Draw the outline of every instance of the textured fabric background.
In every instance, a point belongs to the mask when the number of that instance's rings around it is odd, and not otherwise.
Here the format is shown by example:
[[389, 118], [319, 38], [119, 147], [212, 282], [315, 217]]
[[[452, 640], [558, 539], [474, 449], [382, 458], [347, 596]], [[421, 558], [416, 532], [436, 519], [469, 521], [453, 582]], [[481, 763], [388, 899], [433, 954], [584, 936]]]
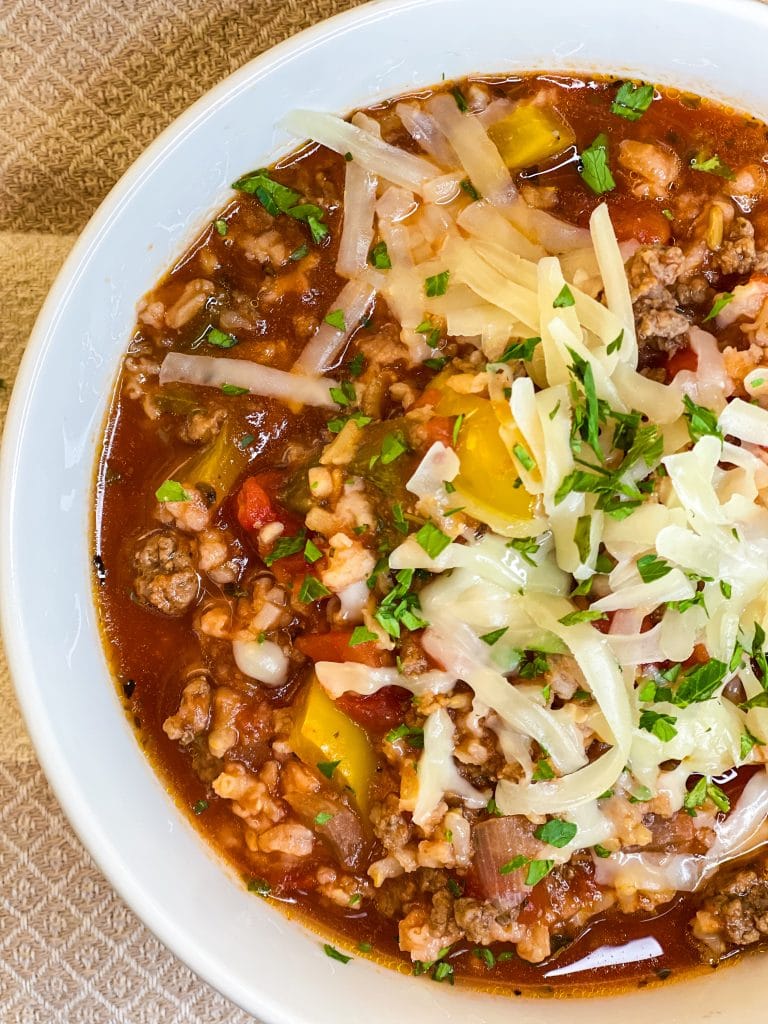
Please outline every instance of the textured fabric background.
[[[355, 0], [0, 0], [0, 429], [17, 366], [40, 303], [77, 234], [114, 182], [155, 136], [205, 90], [264, 49], [322, 18], [361, 3]], [[116, 896], [74, 836], [55, 801], [38, 766], [15, 704], [0, 648], [0, 1024], [245, 1024], [254, 1020], [214, 992], [164, 949]]]

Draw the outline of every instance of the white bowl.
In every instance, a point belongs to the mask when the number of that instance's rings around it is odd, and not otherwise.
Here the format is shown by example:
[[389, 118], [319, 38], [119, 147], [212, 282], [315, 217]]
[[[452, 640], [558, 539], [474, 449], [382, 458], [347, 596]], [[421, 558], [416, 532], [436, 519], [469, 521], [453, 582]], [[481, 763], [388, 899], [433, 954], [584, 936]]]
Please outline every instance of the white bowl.
[[[270, 1024], [359, 1024], [359, 1020], [502, 1024], [512, 1012], [518, 1024], [587, 1024], [598, 1008], [588, 1002], [509, 1001], [388, 971], [358, 958], [345, 967], [326, 958], [315, 936], [243, 888], [225, 871], [176, 808], [142, 755], [117, 699], [98, 634], [91, 584], [91, 506], [94, 463], [115, 375], [133, 325], [136, 302], [228, 195], [228, 183], [244, 171], [269, 162], [288, 142], [273, 126], [294, 105], [344, 111], [396, 93], [467, 73], [543, 69], [628, 73], [728, 100], [768, 120], [764, 73], [768, 39], [768, 10], [754, 0], [644, 0], [641, 5], [599, 0], [385, 0], [366, 4], [303, 33], [255, 60], [216, 87], [166, 130], [119, 182], [84, 231], [52, 288], [27, 349], [8, 413], [0, 477], [3, 628], [8, 655], [25, 719], [46, 774], [82, 841], [123, 898], [171, 949], [223, 993]], [[597, 1011], [620, 1016], [624, 1024], [664, 1018], [669, 1024], [720, 1019], [735, 1021], [760, 1004], [760, 990], [768, 984], [768, 956], [687, 983], [611, 997]]]

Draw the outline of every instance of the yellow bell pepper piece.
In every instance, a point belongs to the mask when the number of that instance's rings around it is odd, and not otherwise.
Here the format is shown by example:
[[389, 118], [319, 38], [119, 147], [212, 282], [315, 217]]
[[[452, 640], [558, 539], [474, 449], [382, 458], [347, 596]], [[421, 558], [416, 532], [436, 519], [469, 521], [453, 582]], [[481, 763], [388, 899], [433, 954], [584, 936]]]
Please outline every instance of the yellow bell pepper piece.
[[364, 730], [339, 709], [313, 674], [302, 701], [290, 735], [291, 747], [300, 759], [313, 769], [323, 764], [322, 773], [350, 795], [363, 815], [367, 813], [370, 784], [376, 768], [376, 759], [370, 742]]
[[490, 126], [488, 131], [508, 168], [522, 168], [534, 165], [565, 150], [575, 142], [575, 134], [569, 125], [553, 109], [531, 104], [520, 104], [511, 113]]
[[[460, 462], [460, 471], [453, 482], [457, 492], [457, 506], [466, 503], [467, 511], [483, 521], [490, 515], [494, 524], [498, 519], [510, 520], [531, 519], [534, 513], [534, 499], [519, 482], [519, 475], [500, 433], [500, 415], [506, 415], [508, 422], [504, 425], [517, 433], [507, 406], [476, 395], [459, 394], [446, 387], [434, 411], [441, 416], [464, 416], [458, 435], [456, 449]], [[518, 434], [514, 443], [522, 442], [522, 437]]]

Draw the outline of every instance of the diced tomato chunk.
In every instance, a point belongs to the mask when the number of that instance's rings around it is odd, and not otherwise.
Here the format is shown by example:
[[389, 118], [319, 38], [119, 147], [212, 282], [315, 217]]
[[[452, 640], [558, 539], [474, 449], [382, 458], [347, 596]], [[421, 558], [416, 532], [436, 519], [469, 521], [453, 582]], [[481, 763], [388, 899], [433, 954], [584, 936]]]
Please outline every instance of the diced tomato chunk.
[[353, 630], [337, 630], [320, 634], [305, 634], [296, 638], [295, 645], [299, 651], [316, 662], [321, 661], [341, 662], [350, 661], [376, 667], [382, 666], [388, 662], [387, 652], [379, 651], [373, 641], [350, 646]]
[[351, 693], [345, 694], [336, 701], [337, 705], [356, 722], [372, 732], [385, 732], [401, 723], [411, 702], [411, 692], [397, 686], [388, 686], [367, 697]]
[[244, 481], [236, 498], [236, 514], [241, 527], [252, 530], [257, 529], [275, 520], [275, 514], [268, 494], [255, 477], [249, 477]]
[[235, 507], [238, 521], [244, 530], [257, 530], [270, 522], [279, 522], [284, 525], [286, 534], [295, 534], [301, 526], [296, 517], [281, 507], [274, 497], [278, 490], [282, 477], [279, 472], [271, 471], [247, 477], [241, 486], [236, 498]]
[[687, 370], [694, 372], [698, 369], [698, 356], [692, 348], [688, 346], [679, 350], [668, 358], [666, 365], [667, 380], [671, 381], [680, 371]]
[[643, 244], [668, 244], [672, 234], [670, 222], [657, 207], [646, 201], [625, 199], [610, 204], [610, 215], [618, 241], [635, 240]]
[[442, 392], [437, 388], [429, 387], [418, 397], [411, 408], [418, 408], [426, 406], [436, 406], [442, 397]]
[[446, 446], [450, 446], [452, 442], [453, 421], [450, 417], [435, 416], [425, 422], [422, 427], [426, 437], [428, 447], [438, 441]]

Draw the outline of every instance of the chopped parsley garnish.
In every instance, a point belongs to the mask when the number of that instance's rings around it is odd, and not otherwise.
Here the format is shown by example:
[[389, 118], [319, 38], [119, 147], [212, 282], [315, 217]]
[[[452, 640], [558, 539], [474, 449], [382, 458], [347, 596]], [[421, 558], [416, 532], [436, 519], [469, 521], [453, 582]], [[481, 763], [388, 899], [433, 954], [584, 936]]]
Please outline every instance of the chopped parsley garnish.
[[726, 306], [732, 302], [734, 298], [734, 293], [726, 292], [718, 296], [708, 314], [704, 319], [704, 322], [714, 319]]
[[568, 285], [564, 284], [562, 288], [556, 297], [553, 302], [553, 308], [567, 308], [575, 305], [575, 300], [571, 291]]
[[322, 556], [322, 552], [320, 550], [311, 539], [307, 539], [304, 549], [304, 557], [306, 561], [312, 564], [319, 560]]
[[354, 385], [349, 381], [343, 381], [340, 387], [331, 387], [329, 391], [331, 399], [337, 404], [343, 406], [353, 405], [357, 400], [357, 397]]
[[359, 906], [362, 900], [362, 895], [359, 893], [353, 893], [349, 898], [348, 902], [349, 906]]
[[328, 227], [322, 222], [325, 215], [324, 210], [315, 204], [300, 202], [301, 196], [296, 191], [273, 180], [267, 170], [260, 170], [244, 176], [233, 183], [232, 188], [255, 196], [268, 212], [275, 217], [286, 214], [296, 220], [306, 223], [314, 242], [318, 243], [328, 235]]
[[591, 516], [584, 515], [577, 518], [576, 526], [574, 532], [574, 542], [581, 562], [586, 564], [591, 548], [591, 527], [592, 521]]
[[343, 964], [346, 964], [352, 960], [352, 957], [341, 952], [331, 945], [326, 942], [323, 946], [323, 950], [328, 957], [337, 961]]
[[436, 982], [440, 982], [447, 981], [450, 985], [454, 985], [454, 969], [451, 964], [441, 959], [435, 967], [431, 978]]
[[467, 193], [473, 201], [477, 201], [481, 198], [479, 193], [469, 178], [465, 178], [460, 183], [461, 189]]
[[433, 559], [439, 556], [442, 551], [451, 543], [451, 538], [445, 534], [430, 522], [426, 522], [415, 535], [415, 539], [428, 556]]
[[644, 583], [648, 584], [664, 577], [672, 571], [672, 566], [664, 559], [654, 554], [648, 554], [638, 559], [637, 564], [638, 571]]
[[369, 261], [376, 269], [383, 270], [391, 269], [391, 261], [386, 243], [382, 240], [375, 244], [372, 248], [368, 256]]
[[[398, 640], [401, 634], [401, 626], [412, 631], [420, 629], [428, 625], [418, 613], [420, 609], [418, 595], [410, 591], [414, 569], [402, 569], [396, 575], [396, 584], [381, 602], [374, 616], [376, 620], [389, 635]], [[381, 569], [378, 562], [368, 582], [369, 587], [375, 585], [376, 575], [387, 568], [387, 560], [383, 557]]]
[[331, 821], [334, 816], [331, 812], [319, 812], [314, 819], [314, 823], [319, 826], [323, 826], [327, 824]]
[[442, 332], [440, 326], [436, 326], [429, 319], [425, 319], [415, 328], [416, 332], [424, 335], [426, 344], [431, 348], [436, 348], [439, 344]]
[[661, 210], [662, 214], [667, 220], [672, 221], [674, 220], [674, 214], [669, 208], [665, 208]]
[[488, 800], [486, 807], [486, 811], [493, 816], [498, 817], [502, 816], [502, 813], [493, 797]]
[[303, 244], [289, 254], [289, 260], [296, 262], [302, 259], [308, 255], [309, 249], [306, 243]]
[[498, 362], [507, 362], [513, 359], [520, 359], [530, 361], [536, 348], [541, 342], [541, 337], [533, 337], [511, 344], [506, 348], [497, 361]]
[[520, 678], [533, 679], [543, 676], [547, 672], [549, 668], [546, 655], [539, 651], [531, 650], [524, 650], [520, 652], [521, 658], [517, 668], [517, 673]]
[[649, 108], [654, 96], [654, 87], [648, 84], [636, 85], [631, 82], [626, 82], [621, 85], [611, 106], [611, 112], [630, 121], [638, 121]]
[[277, 539], [270, 552], [264, 557], [264, 561], [267, 566], [271, 566], [276, 561], [285, 557], [298, 553], [305, 545], [305, 534], [302, 530], [297, 536], [281, 536]]
[[316, 577], [310, 576], [306, 576], [303, 581], [299, 591], [298, 600], [302, 603], [306, 604], [311, 603], [323, 597], [330, 595], [330, 590], [321, 583]]
[[353, 631], [349, 641], [349, 646], [354, 647], [365, 643], [374, 642], [379, 639], [377, 634], [365, 626], [357, 626]]
[[608, 165], [608, 138], [604, 133], [600, 133], [595, 139], [592, 144], [581, 152], [580, 161], [580, 174], [583, 180], [595, 194], [601, 195], [612, 190], [617, 186]]
[[254, 443], [256, 438], [254, 434], [247, 433], [242, 436], [237, 442], [237, 446], [242, 450], [244, 450]]
[[385, 436], [382, 443], [381, 454], [381, 461], [383, 465], [387, 465], [393, 462], [408, 450], [408, 447], [401, 435], [393, 433]]
[[594, 853], [599, 857], [604, 859], [611, 856], [611, 851], [606, 848], [600, 844], [596, 844], [593, 848]]
[[459, 110], [463, 113], [468, 111], [469, 107], [463, 94], [458, 87], [454, 87], [450, 91], [454, 99]]
[[391, 744], [396, 742], [401, 739], [406, 739], [413, 747], [422, 748], [424, 744], [423, 728], [417, 727], [412, 727], [403, 722], [402, 724], [390, 730], [384, 737], [385, 741]]
[[214, 226], [217, 233], [221, 236], [226, 236], [228, 231], [228, 222], [224, 219], [218, 219], [214, 221]]
[[658, 713], [651, 710], [643, 710], [640, 715], [639, 723], [640, 728], [651, 733], [662, 741], [667, 742], [673, 739], [677, 736], [677, 730], [675, 727], [676, 718], [670, 715]]
[[704, 664], [693, 667], [686, 672], [673, 695], [673, 702], [678, 706], [684, 708], [690, 705], [711, 699], [715, 692], [723, 682], [728, 666], [723, 662], [716, 659], [711, 659]]
[[554, 860], [544, 860], [534, 859], [529, 862], [528, 869], [525, 880], [525, 884], [532, 887], [536, 885], [554, 869]]
[[407, 535], [409, 528], [408, 523], [401, 505], [399, 502], [393, 505], [392, 510], [392, 518], [395, 528], [404, 535]]
[[477, 947], [472, 950], [472, 955], [483, 962], [488, 970], [490, 970], [494, 968], [496, 964], [496, 959], [492, 951], [489, 947]]
[[577, 825], [571, 822], [555, 818], [538, 827], [534, 832], [534, 836], [541, 841], [549, 845], [559, 849], [564, 847], [573, 840], [577, 832]]
[[249, 389], [227, 383], [223, 383], [220, 387], [221, 392], [227, 396], [234, 397], [249, 394]]
[[569, 626], [587, 622], [599, 621], [607, 618], [607, 614], [598, 610], [579, 610], [569, 613], [558, 620], [562, 625]]
[[191, 496], [184, 488], [180, 482], [174, 480], [168, 479], [159, 486], [155, 493], [156, 499], [160, 502], [183, 502], [191, 500]]
[[538, 565], [534, 557], [539, 550], [540, 546], [535, 537], [525, 537], [523, 538], [514, 538], [506, 543], [506, 547], [516, 550], [527, 563], [533, 566]]
[[532, 472], [536, 467], [536, 462], [526, 448], [521, 444], [515, 444], [512, 449], [515, 456], [520, 463], [528, 472]]
[[427, 297], [438, 297], [444, 295], [447, 290], [450, 274], [449, 270], [444, 270], [435, 275], [427, 277], [424, 283], [425, 293]]
[[358, 943], [357, 947], [359, 951], [365, 953], [369, 953], [372, 951], [373, 947], [371, 943], [366, 941], [361, 941], [363, 942]]
[[488, 645], [492, 646], [508, 631], [508, 627], [502, 627], [479, 637], [479, 638]]
[[195, 815], [201, 815], [204, 811], [208, 809], [209, 805], [208, 801], [204, 799], [200, 799], [193, 805], [192, 810]]
[[765, 742], [753, 735], [747, 727], [740, 738], [740, 756], [742, 760], [746, 759], [755, 746], [763, 746]]
[[732, 181], [735, 177], [733, 170], [716, 154], [707, 157], [702, 152], [691, 158], [690, 163], [691, 168], [698, 171], [715, 175]]
[[350, 421], [354, 422], [359, 429], [361, 429], [372, 422], [372, 418], [359, 412], [356, 412], [347, 417], [339, 417], [329, 420], [326, 425], [329, 431], [334, 434], [340, 433], [344, 426]]
[[423, 365], [433, 370], [438, 371], [442, 370], [449, 361], [447, 357], [431, 357], [423, 360]]
[[457, 445], [460, 432], [462, 428], [465, 418], [465, 414], [461, 413], [454, 420], [452, 431], [452, 443], [454, 447]]
[[509, 874], [524, 867], [528, 862], [528, 858], [522, 855], [518, 855], [499, 867], [499, 874], [504, 875]]
[[532, 779], [535, 781], [547, 781], [555, 778], [555, 773], [548, 759], [546, 758], [539, 759], [535, 768], [532, 774]]
[[633, 791], [628, 798], [630, 803], [641, 803], [650, 801], [653, 796], [652, 791], [647, 786], [641, 785], [636, 785]]
[[365, 358], [362, 352], [358, 352], [349, 362], [347, 369], [350, 375], [355, 378], [361, 375], [365, 366]]
[[269, 882], [264, 879], [257, 877], [252, 877], [247, 882], [247, 890], [262, 896], [268, 896], [271, 892], [271, 886]]
[[720, 811], [727, 812], [730, 808], [730, 801], [723, 790], [704, 776], [702, 776], [684, 798], [684, 807], [692, 816], [696, 816], [696, 809], [701, 807], [709, 798]]
[[324, 318], [324, 322], [338, 330], [342, 331], [346, 331], [346, 324], [344, 312], [342, 309], [337, 309], [328, 313]]
[[730, 599], [732, 595], [732, 586], [729, 582], [724, 580], [719, 580], [719, 587], [723, 596], [727, 599]]
[[452, 895], [456, 898], [462, 897], [464, 890], [462, 884], [457, 880], [453, 878], [448, 878], [446, 885]]
[[610, 355], [620, 350], [624, 339], [624, 328], [620, 332], [617, 336], [607, 347], [607, 354]]
[[340, 758], [339, 760], [327, 762], [318, 762], [317, 765], [318, 770], [327, 778], [330, 780], [333, 776], [336, 769], [341, 762]]

